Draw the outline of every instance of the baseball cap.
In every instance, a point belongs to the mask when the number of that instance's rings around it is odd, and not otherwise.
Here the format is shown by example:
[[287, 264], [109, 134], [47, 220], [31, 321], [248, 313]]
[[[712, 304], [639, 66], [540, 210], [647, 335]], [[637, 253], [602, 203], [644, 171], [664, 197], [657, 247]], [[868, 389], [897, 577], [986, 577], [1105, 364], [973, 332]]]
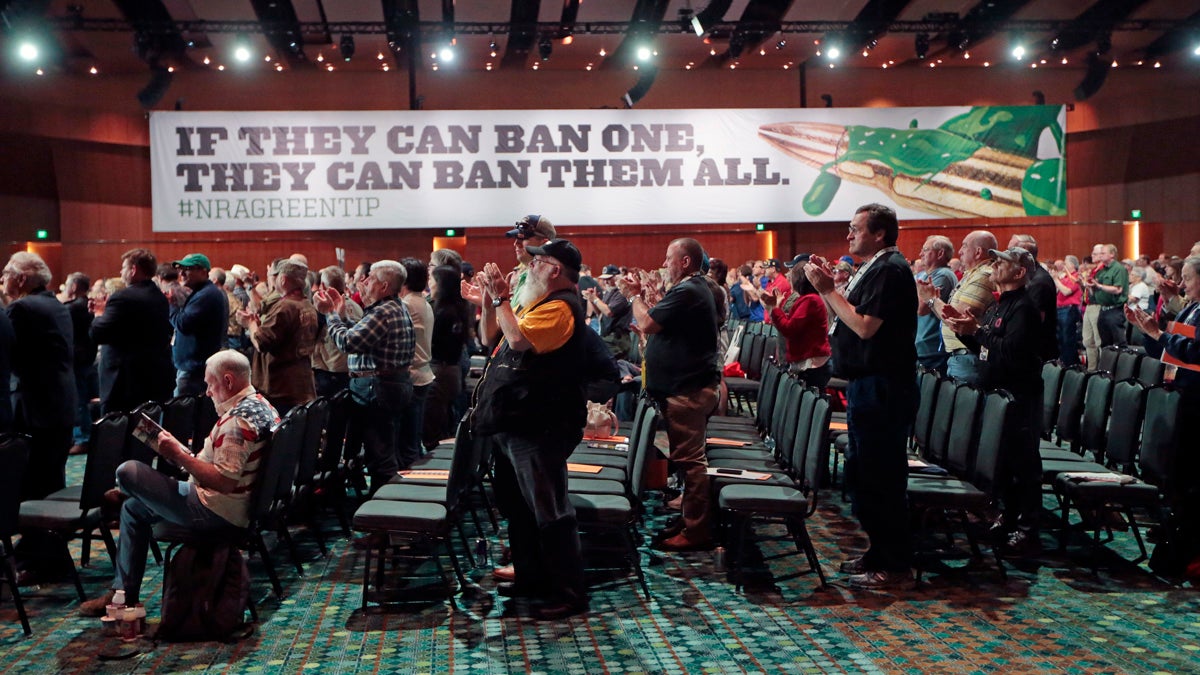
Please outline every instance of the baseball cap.
[[772, 258], [767, 260], [763, 261], [763, 267], [772, 267], [778, 269], [781, 267], [780, 260]]
[[1031, 253], [1023, 248], [1017, 247], [1013, 247], [1006, 250], [989, 249], [988, 253], [991, 259], [1003, 259], [1024, 268], [1027, 274], [1033, 273], [1037, 264]]
[[811, 258], [811, 254], [803, 253], [795, 256], [791, 261], [784, 263], [785, 267], [790, 269], [796, 266], [806, 262]]
[[603, 273], [597, 278], [606, 279], [611, 278], [620, 275], [620, 269], [616, 265], [610, 264], [603, 267]]
[[244, 280], [250, 275], [250, 271], [246, 266], [239, 264], [235, 264], [230, 268], [229, 272], [236, 279], [240, 281]]
[[538, 236], [550, 240], [556, 239], [556, 232], [550, 220], [539, 215], [531, 214], [516, 222], [514, 228], [504, 235], [509, 238], [527, 239], [534, 236]]
[[854, 264], [854, 260], [851, 256], [847, 255], [843, 255], [838, 261], [844, 262], [852, 267]]
[[211, 270], [211, 264], [208, 258], [204, 254], [196, 253], [190, 253], [185, 255], [182, 259], [172, 262], [173, 266], [179, 268], [199, 267], [207, 270]]
[[572, 281], [577, 282], [582, 263], [582, 257], [580, 251], [567, 239], [554, 239], [539, 247], [526, 246], [525, 250], [532, 256], [542, 255], [553, 258], [563, 265], [565, 269], [569, 270], [568, 276]]

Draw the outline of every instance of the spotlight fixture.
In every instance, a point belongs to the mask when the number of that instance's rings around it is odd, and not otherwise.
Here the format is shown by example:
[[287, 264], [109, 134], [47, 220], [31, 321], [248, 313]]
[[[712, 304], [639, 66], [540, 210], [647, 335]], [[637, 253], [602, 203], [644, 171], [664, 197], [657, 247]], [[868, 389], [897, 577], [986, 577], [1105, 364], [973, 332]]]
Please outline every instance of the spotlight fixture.
[[1111, 34], [1107, 33], [1104, 33], [1096, 40], [1097, 54], [1107, 54], [1111, 49]]
[[234, 51], [234, 58], [239, 62], [244, 63], [249, 61], [252, 55], [250, 49], [244, 45], [238, 45]]
[[698, 15], [693, 14], [690, 21], [691, 27], [697, 37], [703, 37], [705, 32], [702, 22]]
[[779, 50], [783, 49], [786, 45], [787, 44], [786, 40], [782, 39], [780, 39], [776, 44], [776, 49]]
[[438, 57], [442, 62], [449, 63], [453, 61], [455, 57], [455, 51], [449, 44], [441, 48], [438, 53]]
[[32, 62], [37, 60], [40, 54], [38, 47], [34, 43], [27, 41], [20, 43], [18, 50], [18, 54], [23, 61]]
[[1018, 61], [1023, 59], [1026, 54], [1026, 50], [1023, 44], [1018, 43], [1012, 48], [1011, 53], [1012, 57]]
[[355, 42], [353, 36], [349, 34], [345, 34], [340, 38], [339, 50], [344, 60], [348, 62], [351, 60], [355, 52]]
[[561, 41], [563, 45], [569, 45], [573, 43], [574, 38], [573, 34], [568, 33], [567, 35], [563, 37]]
[[831, 61], [835, 61], [839, 59], [841, 55], [840, 47], [833, 45], [827, 48], [826, 54], [827, 58]]
[[927, 57], [930, 46], [930, 36], [926, 33], [919, 33], [915, 38], [915, 42], [914, 44], [916, 57], [920, 60], [923, 60]]
[[548, 61], [552, 53], [552, 42], [548, 36], [542, 36], [538, 42], [538, 52], [539, 56], [542, 61]]
[[833, 108], [833, 100], [831, 94], [821, 94], [820, 98], [825, 104], [825, 108]]
[[653, 57], [653, 50], [647, 45], [639, 45], [636, 50], [636, 56], [639, 62], [647, 62]]
[[497, 56], [498, 52], [498, 46], [494, 39], [489, 44], [490, 55], [493, 59]]

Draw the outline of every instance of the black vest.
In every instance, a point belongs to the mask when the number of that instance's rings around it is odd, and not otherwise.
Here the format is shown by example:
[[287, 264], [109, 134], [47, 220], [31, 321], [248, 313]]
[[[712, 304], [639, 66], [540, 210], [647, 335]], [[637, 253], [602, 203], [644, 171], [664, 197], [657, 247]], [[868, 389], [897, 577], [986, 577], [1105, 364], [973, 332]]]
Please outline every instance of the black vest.
[[558, 349], [544, 354], [512, 350], [506, 340], [492, 358], [473, 394], [471, 421], [472, 432], [485, 435], [501, 432], [581, 438], [586, 421], [584, 333], [588, 328], [582, 303], [576, 290], [572, 288], [551, 292], [535, 306], [559, 299], [569, 307], [574, 319], [574, 331], [566, 343]]

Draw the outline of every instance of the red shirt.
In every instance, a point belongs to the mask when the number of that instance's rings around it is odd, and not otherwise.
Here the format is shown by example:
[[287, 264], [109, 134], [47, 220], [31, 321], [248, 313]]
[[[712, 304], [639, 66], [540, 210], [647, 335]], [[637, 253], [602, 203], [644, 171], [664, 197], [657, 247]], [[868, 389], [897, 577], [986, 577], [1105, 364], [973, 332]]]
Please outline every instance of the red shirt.
[[[788, 297], [792, 290], [790, 284], [785, 275], [780, 273], [766, 285], [764, 292], [776, 294], [780, 306]], [[771, 315], [764, 316], [765, 323], [772, 323]]]
[[828, 317], [825, 303], [818, 294], [799, 295], [789, 308], [786, 300], [780, 302], [770, 313], [773, 323], [785, 340], [785, 357], [788, 363], [794, 363], [818, 356], [829, 356], [831, 352], [828, 336]]

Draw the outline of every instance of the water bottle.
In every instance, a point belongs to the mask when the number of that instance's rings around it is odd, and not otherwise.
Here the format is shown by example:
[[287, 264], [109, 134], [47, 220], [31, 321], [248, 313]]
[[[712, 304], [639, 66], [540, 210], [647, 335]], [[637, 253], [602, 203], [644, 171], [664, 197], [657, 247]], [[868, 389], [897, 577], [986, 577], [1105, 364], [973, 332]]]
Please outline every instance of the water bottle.
[[489, 549], [489, 543], [487, 539], [483, 537], [480, 537], [475, 540], [475, 555], [478, 565], [486, 567], [490, 560]]

